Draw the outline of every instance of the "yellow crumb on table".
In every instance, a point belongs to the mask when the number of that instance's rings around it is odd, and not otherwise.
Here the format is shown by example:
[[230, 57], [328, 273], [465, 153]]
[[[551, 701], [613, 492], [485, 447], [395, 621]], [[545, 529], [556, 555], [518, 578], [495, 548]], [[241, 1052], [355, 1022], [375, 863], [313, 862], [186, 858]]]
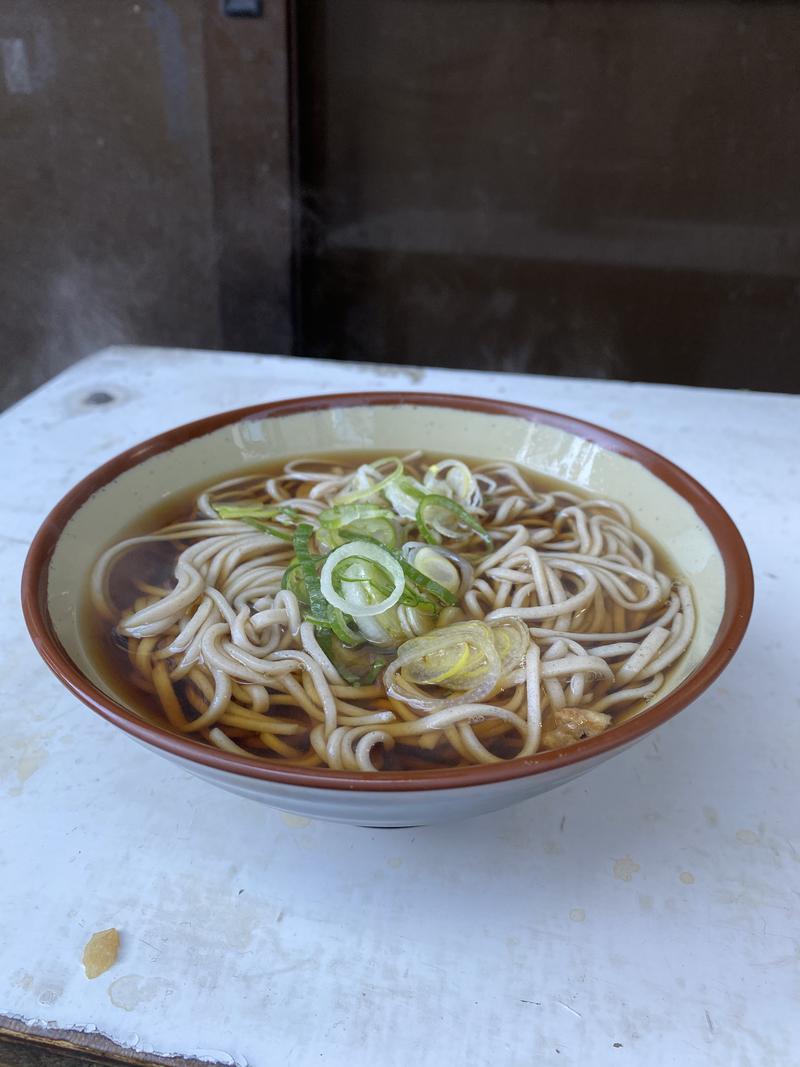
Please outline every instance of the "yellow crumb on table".
[[86, 977], [92, 979], [97, 977], [109, 969], [116, 962], [120, 942], [119, 933], [116, 928], [112, 928], [94, 933], [85, 946], [82, 959]]

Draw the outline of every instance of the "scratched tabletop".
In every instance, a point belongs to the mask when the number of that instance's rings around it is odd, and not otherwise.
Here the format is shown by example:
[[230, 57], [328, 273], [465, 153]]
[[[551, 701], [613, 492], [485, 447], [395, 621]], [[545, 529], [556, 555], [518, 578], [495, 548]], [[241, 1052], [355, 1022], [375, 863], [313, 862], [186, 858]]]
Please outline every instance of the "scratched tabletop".
[[[795, 637], [800, 599], [800, 397], [636, 384], [381, 366], [211, 352], [117, 347], [81, 361], [0, 417], [2, 468], [0, 710], [0, 1016], [30, 1035], [52, 1029], [89, 1048], [98, 1034], [147, 1062], [157, 1054], [260, 1067], [324, 1063], [349, 1067], [456, 1065], [499, 1067], [641, 1065], [789, 1065], [800, 1063], [800, 680]], [[733, 515], [752, 553], [757, 589], [754, 616], [742, 648], [720, 680], [691, 707], [631, 749], [571, 784], [495, 815], [430, 828], [374, 831], [292, 817], [212, 788], [144, 749], [77, 703], [42, 665], [25, 633], [18, 601], [18, 581], [28, 543], [47, 511], [72, 484], [117, 452], [172, 425], [237, 406], [297, 395], [360, 389], [428, 390], [513, 398], [596, 421], [663, 452], [703, 482]], [[91, 982], [84, 975], [80, 956], [90, 933], [114, 926], [122, 945], [115, 967]]]

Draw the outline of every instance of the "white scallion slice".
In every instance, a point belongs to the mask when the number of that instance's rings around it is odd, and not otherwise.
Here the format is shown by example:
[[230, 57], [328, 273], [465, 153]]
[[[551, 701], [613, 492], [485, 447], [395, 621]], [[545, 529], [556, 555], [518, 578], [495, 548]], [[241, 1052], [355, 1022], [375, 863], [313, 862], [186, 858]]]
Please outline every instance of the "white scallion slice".
[[[332, 552], [325, 561], [320, 576], [320, 587], [323, 595], [329, 603], [355, 618], [378, 615], [392, 608], [399, 600], [405, 588], [405, 577], [401, 566], [390, 553], [372, 543], [363, 541], [353, 541], [343, 545]], [[363, 574], [357, 577], [360, 594], [347, 596], [347, 575], [337, 581], [337, 577], [349, 559], [355, 564], [360, 561], [368, 561], [380, 569], [392, 585], [391, 591], [379, 600], [362, 595], [366, 586], [372, 592], [368, 576]]]
[[453, 594], [458, 592], [461, 582], [461, 576], [457, 567], [439, 552], [429, 546], [425, 545], [417, 550], [410, 561], [414, 567], [427, 577], [435, 581]]
[[414, 520], [416, 516], [416, 511], [420, 501], [428, 492], [420, 482], [410, 476], [402, 475], [386, 485], [383, 490], [383, 495], [399, 517], [405, 519]]
[[415, 561], [418, 553], [424, 549], [428, 552], [434, 552], [450, 561], [459, 571], [460, 578], [458, 586], [450, 591], [459, 596], [466, 592], [472, 585], [474, 572], [471, 564], [463, 557], [442, 545], [432, 545], [419, 541], [407, 541], [402, 547], [401, 551], [403, 556], [407, 561], [416, 566]]
[[424, 477], [423, 483], [427, 493], [432, 493], [450, 497], [467, 509], [472, 510], [481, 506], [482, 494], [475, 477], [467, 465], [459, 460], [447, 459], [430, 466]]
[[[350, 487], [334, 499], [337, 504], [343, 505], [371, 499], [376, 495], [382, 492], [402, 475], [404, 467], [401, 460], [396, 457], [388, 457], [375, 464], [364, 465], [357, 470]], [[388, 475], [382, 476], [379, 469], [387, 464], [392, 464], [392, 469]], [[371, 477], [378, 477], [375, 482], [371, 482]]]
[[489, 624], [494, 644], [501, 662], [501, 678], [522, 666], [530, 644], [530, 633], [524, 623], [518, 617], [508, 617]]
[[[500, 676], [500, 661], [493, 642], [492, 630], [479, 620], [451, 625], [406, 642], [399, 648], [396, 661], [400, 672], [394, 676], [401, 689], [405, 682], [413, 686], [436, 685], [455, 692], [470, 692], [471, 696], [476, 692], [486, 695], [492, 692]], [[398, 691], [401, 700], [405, 697]]]

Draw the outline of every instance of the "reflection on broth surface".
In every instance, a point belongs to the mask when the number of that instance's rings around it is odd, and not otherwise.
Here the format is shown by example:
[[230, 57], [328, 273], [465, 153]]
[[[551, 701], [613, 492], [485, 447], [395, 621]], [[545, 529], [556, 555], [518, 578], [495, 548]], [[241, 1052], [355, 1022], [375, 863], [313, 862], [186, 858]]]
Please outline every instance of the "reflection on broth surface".
[[126, 676], [131, 704], [150, 720], [228, 751], [288, 765], [364, 771], [438, 769], [510, 759], [579, 742], [636, 713], [655, 696], [692, 639], [694, 612], [690, 588], [673, 574], [664, 554], [632, 524], [625, 507], [506, 463], [424, 455], [396, 457], [349, 453], [297, 459], [268, 470], [249, 471], [158, 505], [99, 559], [92, 576], [87, 609], [94, 658], [105, 675]]

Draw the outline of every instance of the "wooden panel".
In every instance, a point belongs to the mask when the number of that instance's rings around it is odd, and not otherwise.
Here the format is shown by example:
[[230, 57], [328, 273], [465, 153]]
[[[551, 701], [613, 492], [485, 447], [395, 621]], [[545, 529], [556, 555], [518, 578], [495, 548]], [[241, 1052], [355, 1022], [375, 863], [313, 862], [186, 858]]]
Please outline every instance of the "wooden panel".
[[213, 1062], [181, 1057], [163, 1057], [124, 1048], [101, 1034], [64, 1030], [34, 1026], [27, 1027], [10, 1018], [0, 1015], [0, 1067], [79, 1067], [83, 1065], [147, 1065], [154, 1067], [214, 1067]]
[[293, 350], [291, 281], [292, 259], [292, 215], [291, 184], [288, 32], [287, 4], [280, 2], [265, 3], [262, 19], [227, 18], [209, 4], [205, 28], [208, 109], [218, 262], [221, 329], [225, 348], [289, 353]]
[[301, 1], [301, 166], [304, 204], [303, 287], [305, 349], [309, 354], [660, 380], [800, 390], [800, 160], [795, 137], [800, 126], [799, 5], [758, 2], [544, 2], [448, 0]]
[[310, 272], [315, 286], [306, 299], [311, 310], [306, 322], [307, 349], [320, 356], [449, 367], [462, 367], [742, 388], [800, 391], [800, 363], [796, 356], [800, 335], [798, 281], [685, 271], [646, 270], [459, 255], [412, 254], [360, 249], [323, 257]]
[[121, 4], [95, 0], [69, 5], [42, 0], [5, 0], [0, 9], [0, 119], [3, 135], [0, 169], [4, 208], [0, 215], [0, 303], [4, 324], [0, 371], [0, 408], [74, 360], [110, 343], [133, 343], [290, 352], [291, 348], [291, 203], [286, 3], [268, 3], [261, 19], [226, 19], [215, 0], [139, 0]]
[[76, 7], [39, 0], [5, 0], [0, 11], [0, 116], [4, 144], [0, 160], [3, 206], [0, 216], [0, 283], [4, 325], [2, 377], [2, 397], [8, 402], [81, 355], [110, 343], [132, 341], [210, 346], [219, 343], [202, 61], [202, 8], [190, 0], [112, 4], [102, 0], [86, 0]]

